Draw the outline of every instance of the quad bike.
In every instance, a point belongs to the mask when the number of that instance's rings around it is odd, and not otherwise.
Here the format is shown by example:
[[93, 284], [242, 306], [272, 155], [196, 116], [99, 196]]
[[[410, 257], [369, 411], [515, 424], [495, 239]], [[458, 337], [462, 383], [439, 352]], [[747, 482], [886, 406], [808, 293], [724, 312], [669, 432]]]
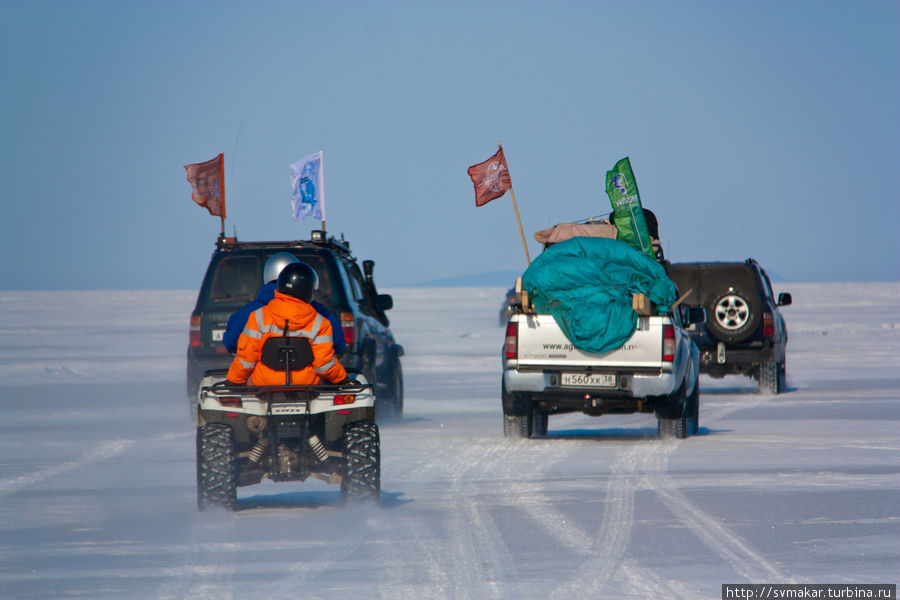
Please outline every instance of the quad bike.
[[311, 363], [311, 352], [306, 339], [274, 337], [266, 341], [261, 360], [271, 368], [285, 371], [285, 384], [277, 386], [235, 386], [224, 380], [225, 370], [208, 371], [201, 382], [198, 398], [197, 457], [197, 498], [200, 511], [215, 505], [234, 511], [237, 503], [236, 488], [259, 483], [264, 477], [274, 481], [303, 481], [312, 476], [333, 484], [340, 484], [341, 501], [377, 501], [380, 495], [380, 440], [374, 412], [375, 399], [371, 386], [362, 374], [350, 374], [343, 384], [311, 385], [293, 385], [290, 372]]

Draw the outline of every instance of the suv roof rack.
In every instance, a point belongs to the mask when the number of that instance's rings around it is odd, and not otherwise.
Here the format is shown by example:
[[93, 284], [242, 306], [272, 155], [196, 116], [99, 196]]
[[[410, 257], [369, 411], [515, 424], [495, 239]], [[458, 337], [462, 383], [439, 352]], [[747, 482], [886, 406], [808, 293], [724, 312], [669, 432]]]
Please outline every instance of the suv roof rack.
[[219, 236], [216, 241], [215, 248], [215, 252], [232, 249], [238, 246], [245, 248], [261, 248], [277, 246], [288, 247], [299, 247], [320, 246], [325, 247], [346, 255], [351, 256], [350, 246], [349, 241], [344, 240], [342, 235], [340, 240], [332, 236], [327, 238], [324, 231], [318, 230], [313, 230], [310, 240], [266, 241], [239, 241], [236, 236], [230, 237]]

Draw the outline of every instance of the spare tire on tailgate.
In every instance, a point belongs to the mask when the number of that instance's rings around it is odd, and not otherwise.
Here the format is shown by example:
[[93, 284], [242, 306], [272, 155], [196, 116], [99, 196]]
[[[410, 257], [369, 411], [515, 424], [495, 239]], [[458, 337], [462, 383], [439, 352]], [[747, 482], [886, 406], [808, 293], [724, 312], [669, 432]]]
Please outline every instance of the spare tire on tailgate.
[[722, 342], [731, 343], [740, 342], [752, 336], [759, 325], [761, 317], [761, 303], [755, 290], [747, 290], [739, 286], [731, 286], [709, 296], [704, 304], [707, 314], [706, 328], [711, 335]]

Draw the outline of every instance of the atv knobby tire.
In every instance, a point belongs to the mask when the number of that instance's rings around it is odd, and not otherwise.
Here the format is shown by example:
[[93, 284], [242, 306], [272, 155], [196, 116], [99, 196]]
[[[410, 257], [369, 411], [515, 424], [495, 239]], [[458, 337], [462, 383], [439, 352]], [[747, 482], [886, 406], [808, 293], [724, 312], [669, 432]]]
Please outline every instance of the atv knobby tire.
[[380, 497], [380, 441], [378, 427], [374, 422], [355, 422], [344, 425], [343, 436], [343, 465], [340, 491], [342, 502], [352, 501], [356, 502], [377, 501]]
[[229, 425], [222, 423], [210, 423], [197, 428], [197, 492], [198, 508], [202, 511], [209, 506], [220, 506], [228, 510], [234, 510], [236, 503], [237, 476], [236, 471], [236, 455], [233, 428]]
[[706, 327], [709, 333], [718, 340], [727, 343], [735, 343], [743, 341], [752, 336], [758, 327], [761, 319], [761, 304], [756, 294], [747, 291], [739, 287], [730, 288], [712, 296], [705, 305], [708, 317]]

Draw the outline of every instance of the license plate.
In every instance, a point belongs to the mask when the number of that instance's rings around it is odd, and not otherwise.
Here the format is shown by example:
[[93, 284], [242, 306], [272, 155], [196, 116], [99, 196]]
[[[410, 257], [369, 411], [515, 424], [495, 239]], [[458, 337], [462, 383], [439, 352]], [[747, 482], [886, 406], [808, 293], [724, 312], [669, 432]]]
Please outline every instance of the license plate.
[[270, 413], [274, 415], [299, 414], [305, 414], [307, 411], [307, 407], [305, 403], [294, 403], [290, 404], [284, 403], [286, 404], [270, 404]]
[[211, 335], [212, 342], [213, 341], [222, 341], [223, 339], [224, 334], [225, 330], [221, 329], [216, 329], [218, 330], [212, 330]]
[[561, 379], [561, 384], [564, 386], [614, 388], [616, 384], [616, 376], [612, 374], [581, 374], [563, 373]]

